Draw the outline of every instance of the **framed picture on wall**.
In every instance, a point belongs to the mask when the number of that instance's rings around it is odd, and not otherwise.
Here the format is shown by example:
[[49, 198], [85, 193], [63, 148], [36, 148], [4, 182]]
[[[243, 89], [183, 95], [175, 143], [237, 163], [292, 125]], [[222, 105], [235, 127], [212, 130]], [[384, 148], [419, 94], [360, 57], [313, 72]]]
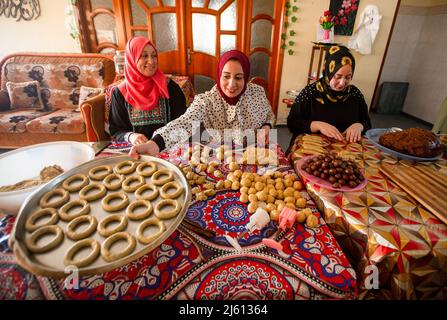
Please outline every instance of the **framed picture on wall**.
[[351, 36], [353, 32], [354, 25], [357, 13], [360, 0], [331, 0], [329, 10], [335, 18], [334, 33], [336, 35], [344, 35]]

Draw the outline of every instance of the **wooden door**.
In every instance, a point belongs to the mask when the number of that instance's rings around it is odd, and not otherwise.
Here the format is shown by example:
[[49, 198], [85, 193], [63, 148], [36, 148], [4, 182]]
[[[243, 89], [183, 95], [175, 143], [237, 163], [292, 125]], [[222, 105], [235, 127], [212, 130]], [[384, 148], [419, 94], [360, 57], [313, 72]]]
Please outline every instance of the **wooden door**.
[[280, 36], [283, 31], [284, 17], [283, 13], [286, 0], [78, 0], [82, 52], [112, 53], [118, 49], [123, 50], [128, 39], [137, 35], [145, 36], [153, 41], [159, 53], [159, 65], [163, 72], [187, 75], [192, 79], [196, 92], [200, 93], [209, 89], [215, 84], [217, 73], [217, 63], [222, 53], [232, 49], [239, 49], [249, 56], [251, 65], [250, 80], [263, 86], [276, 114], [280, 83], [282, 63], [282, 52], [280, 48]]
[[215, 83], [217, 75], [217, 66], [219, 57], [222, 53], [232, 49], [241, 49], [241, 33], [238, 33], [241, 27], [241, 12], [243, 0], [186, 0], [186, 20], [187, 66], [188, 74], [193, 80], [194, 86], [197, 93], [201, 93], [210, 89]]

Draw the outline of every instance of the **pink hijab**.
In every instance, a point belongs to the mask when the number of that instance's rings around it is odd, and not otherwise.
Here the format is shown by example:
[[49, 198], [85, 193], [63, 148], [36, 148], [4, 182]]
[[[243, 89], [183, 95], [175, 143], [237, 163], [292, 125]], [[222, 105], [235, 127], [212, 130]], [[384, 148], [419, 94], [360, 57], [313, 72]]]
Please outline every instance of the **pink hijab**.
[[149, 111], [155, 108], [158, 104], [158, 100], [160, 97], [169, 98], [166, 76], [158, 68], [152, 77], [146, 77], [138, 71], [137, 63], [141, 56], [146, 45], [151, 45], [157, 54], [158, 54], [156, 49], [152, 42], [143, 37], [134, 37], [128, 41], [126, 48], [125, 81], [119, 85], [119, 89], [128, 103], [137, 109], [145, 111]]
[[[219, 61], [218, 66], [218, 70], [217, 87], [220, 94], [225, 101], [231, 105], [236, 105], [243, 93], [245, 92], [247, 85], [250, 73], [250, 63], [248, 57], [242, 52], [238, 50], [230, 50], [222, 55]], [[224, 66], [230, 59], [234, 59], [240, 62], [244, 73], [244, 81], [245, 79], [244, 87], [242, 91], [238, 96], [234, 97], [229, 97], [223, 93], [220, 83], [220, 80]]]

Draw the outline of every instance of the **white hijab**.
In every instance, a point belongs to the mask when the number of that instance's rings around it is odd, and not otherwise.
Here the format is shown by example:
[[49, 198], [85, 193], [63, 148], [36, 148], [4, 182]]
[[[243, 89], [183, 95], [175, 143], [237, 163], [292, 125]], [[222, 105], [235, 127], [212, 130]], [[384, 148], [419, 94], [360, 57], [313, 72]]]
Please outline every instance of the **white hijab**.
[[377, 34], [380, 28], [380, 23], [382, 16], [380, 15], [378, 7], [375, 5], [367, 5], [362, 13], [360, 17], [360, 21], [353, 35], [349, 41], [348, 47], [364, 55], [369, 55], [372, 51], [372, 47], [375, 40]]

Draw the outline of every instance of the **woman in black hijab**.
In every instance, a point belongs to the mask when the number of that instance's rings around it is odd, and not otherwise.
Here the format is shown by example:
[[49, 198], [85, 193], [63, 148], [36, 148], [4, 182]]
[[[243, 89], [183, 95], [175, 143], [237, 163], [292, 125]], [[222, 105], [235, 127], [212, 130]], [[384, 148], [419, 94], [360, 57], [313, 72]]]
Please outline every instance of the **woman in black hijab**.
[[355, 60], [348, 48], [341, 46], [331, 46], [326, 53], [325, 65], [322, 78], [315, 82], [306, 86], [300, 93], [295, 100], [288, 117], [287, 122], [288, 127], [293, 135], [291, 142], [292, 145], [297, 135], [305, 133], [315, 133], [319, 132], [326, 136], [340, 140], [346, 140], [349, 142], [356, 142], [360, 140], [362, 133], [371, 128], [371, 124], [368, 112], [368, 108], [363, 95], [358, 88], [350, 84], [352, 79], [355, 67]]

